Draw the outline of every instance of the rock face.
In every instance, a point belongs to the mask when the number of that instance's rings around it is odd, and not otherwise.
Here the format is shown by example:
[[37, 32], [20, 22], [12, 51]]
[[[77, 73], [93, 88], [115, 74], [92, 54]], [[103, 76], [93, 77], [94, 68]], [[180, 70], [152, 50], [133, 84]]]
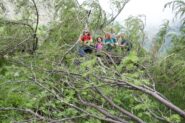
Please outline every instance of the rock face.
[[[39, 24], [41, 24], [45, 25], [49, 23], [54, 17], [55, 10], [54, 12], [54, 6], [50, 0], [47, 1], [41, 2], [37, 2], [37, 4], [39, 11], [38, 9], [39, 13]], [[15, 20], [20, 17], [21, 17], [21, 14], [16, 12], [16, 6], [9, 0], [1, 0], [0, 3], [0, 17], [4, 17], [11, 20]], [[3, 9], [2, 11], [1, 9], [1, 5]]]

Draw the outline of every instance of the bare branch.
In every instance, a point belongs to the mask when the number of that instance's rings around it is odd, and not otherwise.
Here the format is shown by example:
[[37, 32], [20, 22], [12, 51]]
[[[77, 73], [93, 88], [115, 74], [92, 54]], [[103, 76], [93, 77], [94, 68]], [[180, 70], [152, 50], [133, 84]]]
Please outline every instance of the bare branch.
[[35, 2], [35, 0], [32, 0], [33, 3], [36, 11], [37, 20], [36, 25], [34, 32], [35, 32], [34, 37], [36, 42], [35, 43], [33, 46], [33, 51], [35, 51], [38, 47], [38, 41], [37, 32], [39, 21], [39, 14], [37, 6]]
[[79, 40], [77, 40], [72, 46], [72, 47], [67, 50], [64, 54], [60, 62], [62, 62], [67, 54], [73, 49], [75, 48], [75, 47], [79, 42]]
[[23, 25], [29, 27], [34, 33], [34, 30], [32, 26], [30, 24], [19, 21], [8, 20], [0, 19], [0, 23], [4, 22], [2, 23], [7, 24], [12, 24], [19, 25]]
[[0, 111], [11, 111], [12, 110], [19, 111], [23, 112], [28, 113], [35, 116], [39, 119], [47, 121], [50, 120], [51, 122], [51, 119], [46, 118], [33, 111], [30, 109], [14, 108], [12, 107], [7, 107], [5, 108], [0, 108]]
[[126, 0], [122, 6], [118, 11], [118, 13], [107, 22], [106, 25], [108, 25], [114, 21], [122, 11], [126, 5], [130, 0]]
[[101, 107], [98, 106], [92, 103], [89, 103], [83, 100], [79, 94], [77, 94], [78, 98], [82, 104], [86, 105], [87, 106], [95, 108], [95, 109], [107, 117], [112, 119], [113, 120], [115, 121], [112, 123], [127, 123], [129, 122], [116, 116], [114, 116]]
[[96, 87], [94, 87], [99, 94], [107, 101], [114, 107], [124, 114], [131, 118], [139, 123], [143, 123], [145, 122], [133, 114], [129, 112], [121, 107], [115, 104], [113, 101], [103, 94], [103, 92], [99, 91], [101, 90]]
[[37, 30], [39, 22], [39, 14], [37, 6], [35, 2], [35, 0], [32, 0], [33, 4], [35, 8], [37, 18], [35, 30], [34, 29], [35, 33], [36, 34], [37, 34]]
[[128, 82], [121, 80], [112, 79], [108, 78], [111, 80], [116, 81], [116, 83], [120, 85], [123, 84], [125, 85], [125, 83], [134, 88], [153, 97], [160, 102], [166, 106], [170, 109], [174, 111], [184, 118], [185, 118], [185, 111], [184, 111], [178, 107], [174, 105], [174, 104], [160, 96], [159, 94], [160, 93], [154, 90], [153, 91], [143, 87], [139, 86], [137, 86]]
[[[28, 41], [30, 41], [28, 40], [32, 38], [32, 35], [30, 36], [19, 43], [15, 45], [17, 46], [11, 47], [13, 46], [11, 46], [7, 48], [2, 51], [0, 51], [0, 55], [2, 55], [2, 56], [14, 51], [16, 48], [17, 50], [17, 47]], [[8, 52], [8, 50], [9, 50], [9, 51]]]

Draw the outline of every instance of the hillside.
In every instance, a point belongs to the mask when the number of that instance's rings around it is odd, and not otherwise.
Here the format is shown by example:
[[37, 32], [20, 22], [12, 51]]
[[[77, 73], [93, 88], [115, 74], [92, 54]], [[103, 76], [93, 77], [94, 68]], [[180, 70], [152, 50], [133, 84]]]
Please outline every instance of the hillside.
[[[36, 1], [32, 0], [28, 1], [23, 1], [17, 0], [13, 1], [6, 1], [2, 0], [0, 4], [0, 39], [0, 121], [3, 123], [17, 123], [28, 122], [43, 123], [47, 122], [56, 123], [122, 123], [181, 123], [185, 122], [185, 95], [184, 97], [185, 89], [185, 64], [184, 45], [185, 34], [183, 17], [179, 28], [172, 30], [168, 20], [163, 24], [153, 40], [151, 49], [146, 51], [144, 47], [144, 41], [148, 35], [145, 32], [145, 24], [139, 16], [132, 16], [124, 20], [124, 25], [114, 21], [120, 13], [129, 2], [129, 0], [114, 0], [111, 3], [114, 8], [114, 13], [109, 13], [103, 10], [98, 0], [86, 1], [80, 6], [76, 0], [50, 0], [47, 2], [42, 0]], [[82, 36], [89, 32], [91, 33], [93, 42], [92, 49], [92, 53], [87, 53], [80, 57], [81, 49], [87, 46], [83, 44]], [[51, 22], [47, 26], [39, 22], [40, 15], [39, 10], [44, 7], [49, 10], [54, 8]], [[174, 8], [176, 14], [184, 15], [184, 1], [173, 1], [164, 5]], [[7, 18], [6, 13], [9, 13], [6, 4], [8, 2], [12, 2], [13, 10], [18, 16], [13, 19]], [[116, 35], [117, 42], [109, 48], [105, 42], [107, 34]], [[104, 38], [103, 47], [99, 52], [94, 46], [97, 42], [98, 37]], [[131, 43], [126, 47], [121, 47], [122, 35]], [[166, 47], [165, 54], [161, 54], [161, 49], [169, 42], [171, 42], [170, 47]], [[91, 8], [88, 12], [84, 7]]]

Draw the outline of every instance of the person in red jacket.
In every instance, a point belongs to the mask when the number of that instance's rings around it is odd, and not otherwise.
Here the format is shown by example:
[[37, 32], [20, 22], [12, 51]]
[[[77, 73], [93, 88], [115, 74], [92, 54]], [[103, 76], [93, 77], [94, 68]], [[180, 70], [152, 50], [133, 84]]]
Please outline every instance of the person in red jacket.
[[85, 45], [90, 45], [92, 42], [92, 37], [89, 31], [85, 30], [83, 33], [83, 34], [80, 38], [80, 42]]
[[80, 57], [81, 55], [82, 57], [85, 56], [86, 53], [92, 53], [93, 49], [92, 45], [91, 47], [92, 41], [93, 43], [92, 37], [89, 31], [85, 30], [83, 33], [83, 34], [80, 38], [80, 43], [82, 44], [79, 50]]

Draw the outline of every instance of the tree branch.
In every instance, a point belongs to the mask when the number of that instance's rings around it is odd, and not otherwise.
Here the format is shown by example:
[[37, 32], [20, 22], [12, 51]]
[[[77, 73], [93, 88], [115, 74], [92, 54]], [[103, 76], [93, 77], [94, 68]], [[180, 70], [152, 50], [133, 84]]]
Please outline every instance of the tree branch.
[[145, 122], [133, 114], [127, 111], [121, 107], [115, 104], [113, 101], [103, 94], [104, 93], [99, 90], [101, 89], [98, 89], [98, 88], [94, 86], [95, 90], [107, 101], [114, 107], [120, 111], [122, 113], [126, 115], [132, 119], [138, 122], [139, 123], [143, 123]]
[[35, 8], [37, 18], [35, 30], [34, 29], [35, 33], [36, 35], [37, 33], [37, 32], [39, 21], [39, 14], [37, 6], [35, 2], [35, 0], [32, 0], [33, 4]]
[[122, 11], [126, 5], [130, 0], [126, 0], [122, 6], [118, 11], [118, 13], [107, 22], [106, 25], [108, 25], [114, 21]]
[[51, 121], [52, 121], [52, 120], [44, 117], [35, 112], [30, 109], [14, 108], [15, 107], [8, 107], [4, 108], [0, 108], [0, 111], [11, 111], [12, 110], [19, 111], [23, 112], [28, 113], [35, 116], [39, 119], [49, 121], [47, 120]]
[[18, 21], [8, 20], [0, 19], [0, 22], [3, 21], [3, 23], [9, 24], [22, 25], [29, 27], [34, 33], [34, 30], [32, 26], [30, 24]]
[[114, 116], [108, 112], [104, 109], [92, 103], [89, 103], [83, 100], [79, 94], [77, 94], [78, 98], [82, 104], [87, 105], [85, 106], [93, 107], [94, 108], [102, 114], [109, 118], [110, 118], [114, 121], [111, 122], [116, 123], [128, 123], [128, 121], [124, 121], [126, 120], [120, 118], [116, 116]]
[[38, 41], [37, 32], [39, 21], [39, 14], [37, 6], [35, 2], [35, 0], [32, 0], [33, 3], [36, 11], [37, 21], [36, 22], [36, 26], [34, 32], [35, 33], [34, 36], [36, 42], [35, 43], [33, 46], [33, 51], [35, 51], [38, 47]]
[[170, 109], [174, 111], [184, 118], [185, 118], [185, 111], [184, 111], [178, 107], [174, 105], [174, 104], [160, 96], [159, 94], [160, 93], [154, 90], [152, 91], [146, 88], [139, 86], [137, 86], [128, 82], [121, 80], [112, 79], [108, 78], [111, 80], [116, 81], [116, 83], [120, 85], [123, 84], [125, 85], [125, 83], [130, 86], [140, 91], [149, 95], [153, 97], [160, 102], [166, 106]]

